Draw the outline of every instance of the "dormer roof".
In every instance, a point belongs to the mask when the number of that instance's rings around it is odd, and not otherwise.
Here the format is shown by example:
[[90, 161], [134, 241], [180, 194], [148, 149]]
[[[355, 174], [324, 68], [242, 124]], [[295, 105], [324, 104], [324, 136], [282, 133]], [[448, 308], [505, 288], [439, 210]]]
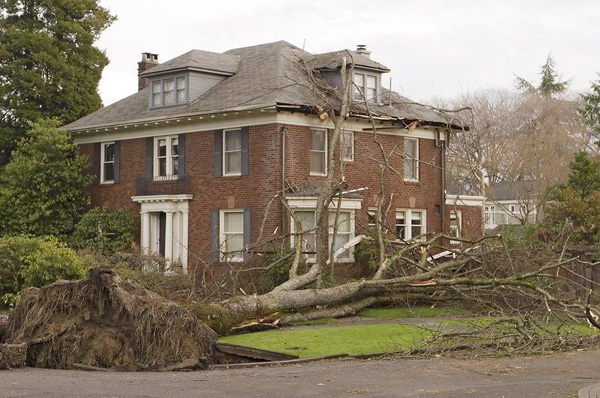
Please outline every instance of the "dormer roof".
[[145, 77], [154, 76], [160, 74], [189, 70], [228, 75], [234, 75], [239, 68], [240, 58], [232, 54], [224, 54], [194, 49], [183, 54], [144, 72], [139, 75]]
[[390, 69], [383, 65], [363, 55], [351, 50], [342, 50], [338, 51], [320, 54], [315, 55], [312, 60], [312, 64], [315, 69], [319, 69], [336, 70], [340, 68], [344, 57], [346, 57], [348, 65], [353, 63], [355, 68], [362, 68], [374, 70], [384, 73], [390, 71]]

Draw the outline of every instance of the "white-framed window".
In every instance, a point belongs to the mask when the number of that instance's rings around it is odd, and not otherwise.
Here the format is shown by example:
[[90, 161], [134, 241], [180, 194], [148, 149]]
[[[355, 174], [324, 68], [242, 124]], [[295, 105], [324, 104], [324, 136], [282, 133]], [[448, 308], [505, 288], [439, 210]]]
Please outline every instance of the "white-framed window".
[[484, 221], [485, 225], [490, 226], [494, 226], [496, 225], [495, 218], [495, 206], [491, 205], [492, 206], [485, 206], [484, 209]]
[[159, 79], [158, 81], [153, 81], [152, 84], [152, 106], [157, 107], [162, 105], [162, 83]]
[[352, 93], [353, 91], [353, 98], [358, 101], [363, 101], [363, 95], [362, 95], [364, 87], [364, 74], [354, 73], [353, 80], [354, 83]]
[[223, 130], [223, 176], [241, 176], [242, 149], [242, 134], [241, 129]]
[[163, 81], [164, 93], [164, 100], [163, 102], [165, 106], [169, 105], [173, 105], [176, 104], [175, 89], [175, 84], [174, 79], [166, 79]]
[[377, 211], [375, 210], [369, 210], [367, 214], [368, 220], [368, 222], [367, 227], [370, 229], [375, 229], [377, 224], [376, 223], [376, 217]]
[[372, 102], [377, 102], [377, 77], [375, 76], [367, 75], [366, 80], [366, 95], [367, 101]]
[[[316, 223], [316, 210], [307, 210], [303, 209], [301, 210], [294, 210], [294, 217], [301, 223], [302, 233], [302, 250], [308, 262], [312, 262], [316, 261], [316, 233], [315, 229]], [[295, 220], [292, 216], [290, 219], [291, 230], [293, 234], [297, 233]], [[296, 236], [293, 235], [291, 241], [294, 248]]]
[[[367, 102], [377, 103], [377, 94], [378, 80], [377, 76], [373, 75], [369, 75], [358, 73], [354, 73], [353, 80], [354, 83], [352, 92], [354, 100], [361, 102], [365, 100], [365, 98]], [[362, 97], [364, 92], [364, 98]]]
[[354, 132], [350, 131], [344, 131], [341, 135], [340, 143], [341, 147], [342, 160], [347, 162], [354, 161]]
[[150, 102], [152, 107], [171, 106], [183, 104], [187, 102], [187, 76], [179, 76], [177, 77], [173, 77], [162, 79], [152, 80], [150, 84], [151, 88], [151, 95]]
[[101, 144], [101, 183], [114, 183], [114, 173], [115, 151], [115, 147], [114, 142], [107, 142]]
[[169, 179], [176, 179], [178, 176], [178, 136], [169, 136], [167, 137], [156, 137], [154, 143], [154, 180]]
[[327, 130], [319, 130], [315, 129], [311, 131], [310, 154], [309, 164], [310, 162], [310, 175], [319, 176], [327, 176], [327, 159], [328, 137]]
[[[329, 241], [329, 249], [331, 252], [332, 244], [334, 253], [351, 240], [354, 236], [355, 227], [354, 212], [352, 211], [340, 211], [337, 224], [337, 231], [334, 243], [333, 238], [335, 225], [336, 211], [330, 211], [328, 216], [329, 226], [328, 243]], [[336, 262], [354, 262], [354, 250], [352, 248], [346, 250], [337, 257]]]
[[182, 104], [180, 103], [185, 103], [187, 99], [186, 90], [186, 77], [182, 76], [183, 77], [177, 77], [176, 80], [176, 93], [177, 103]]
[[221, 253], [221, 260], [224, 262], [239, 262], [243, 261], [244, 240], [244, 215], [243, 210], [239, 209], [234, 210], [220, 210], [220, 240], [219, 245]]
[[[450, 210], [450, 236], [454, 237], [459, 238], [461, 237], [462, 225], [462, 210]], [[460, 241], [452, 240], [451, 239], [450, 244], [460, 244]]]
[[398, 209], [396, 212], [396, 235], [400, 238], [406, 241], [409, 241], [417, 237], [426, 233], [426, 210], [404, 209]]
[[515, 214], [516, 209], [516, 205], [512, 204], [510, 206], [509, 204], [509, 209], [510, 213]]
[[404, 138], [404, 181], [419, 181], [419, 139], [415, 138]]

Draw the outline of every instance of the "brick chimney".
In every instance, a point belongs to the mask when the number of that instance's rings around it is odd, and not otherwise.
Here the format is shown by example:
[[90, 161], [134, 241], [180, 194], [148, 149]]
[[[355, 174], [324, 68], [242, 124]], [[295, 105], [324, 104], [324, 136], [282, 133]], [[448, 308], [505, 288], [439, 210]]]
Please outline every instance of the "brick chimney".
[[362, 44], [358, 44], [357, 47], [356, 53], [366, 57], [369, 58], [370, 58], [371, 51], [367, 51], [367, 49], [366, 45]]
[[158, 65], [158, 54], [149, 53], [149, 52], [142, 53], [142, 58], [141, 62], [138, 62], [138, 91], [142, 90], [148, 86], [148, 79], [144, 77], [140, 77], [139, 75], [144, 72]]

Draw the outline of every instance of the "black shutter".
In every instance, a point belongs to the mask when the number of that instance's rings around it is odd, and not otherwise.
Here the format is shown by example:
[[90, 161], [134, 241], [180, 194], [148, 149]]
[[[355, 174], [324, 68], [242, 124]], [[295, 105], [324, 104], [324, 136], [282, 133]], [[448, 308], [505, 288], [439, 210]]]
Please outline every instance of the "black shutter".
[[251, 251], [248, 249], [251, 245], [251, 208], [244, 208], [243, 215], [243, 234], [244, 256], [244, 261], [248, 261], [251, 256]]
[[93, 183], [95, 184], [99, 184], [100, 180], [101, 156], [101, 144], [99, 143], [94, 143], [93, 146]]
[[121, 141], [115, 141], [114, 144], [114, 183], [116, 184], [120, 183], [120, 174], [121, 152]]
[[153, 158], [154, 144], [154, 140], [152, 137], [148, 137], [147, 139], [146, 137], [146, 180], [150, 182], [153, 178]]
[[213, 264], [219, 262], [220, 257], [219, 246], [219, 237], [220, 233], [219, 222], [219, 210], [214, 208], [211, 212], [211, 253], [210, 260]]
[[241, 176], [248, 176], [249, 174], [249, 127], [242, 127], [241, 130]]
[[215, 130], [214, 133], [214, 177], [222, 177], [222, 167], [223, 145], [223, 130]]
[[184, 179], [185, 175], [185, 134], [179, 134], [178, 137], [178, 179]]

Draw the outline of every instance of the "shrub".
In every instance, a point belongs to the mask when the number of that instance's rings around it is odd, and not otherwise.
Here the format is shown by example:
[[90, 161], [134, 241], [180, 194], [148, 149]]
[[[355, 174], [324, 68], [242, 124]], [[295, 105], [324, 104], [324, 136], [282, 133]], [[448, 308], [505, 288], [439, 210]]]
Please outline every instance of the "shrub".
[[86, 213], [75, 227], [74, 233], [70, 237], [70, 246], [76, 249], [81, 249], [88, 250], [108, 256], [120, 251], [124, 251], [130, 249], [134, 240], [134, 235], [137, 229], [137, 223], [136, 218], [128, 209], [122, 209], [112, 212], [102, 207], [93, 209]]
[[91, 259], [81, 257], [73, 250], [60, 243], [54, 238], [13, 236], [0, 238], [0, 305], [4, 307], [12, 307], [18, 299], [20, 292], [26, 287], [40, 287], [61, 279], [79, 279], [85, 277], [92, 266]]
[[[286, 249], [282, 251], [278, 249], [269, 249], [251, 265], [257, 268], [263, 268], [260, 275], [260, 286], [261, 292], [267, 292], [285, 282], [289, 279], [289, 272], [294, 260], [294, 249]], [[298, 274], [302, 274], [308, 271], [308, 265], [303, 256], [298, 268]]]
[[363, 264], [367, 264], [371, 270], [377, 270], [379, 266], [380, 255], [379, 250], [379, 246], [377, 242], [377, 234], [375, 228], [370, 228], [367, 233], [367, 238], [362, 240], [355, 248], [355, 262]]

